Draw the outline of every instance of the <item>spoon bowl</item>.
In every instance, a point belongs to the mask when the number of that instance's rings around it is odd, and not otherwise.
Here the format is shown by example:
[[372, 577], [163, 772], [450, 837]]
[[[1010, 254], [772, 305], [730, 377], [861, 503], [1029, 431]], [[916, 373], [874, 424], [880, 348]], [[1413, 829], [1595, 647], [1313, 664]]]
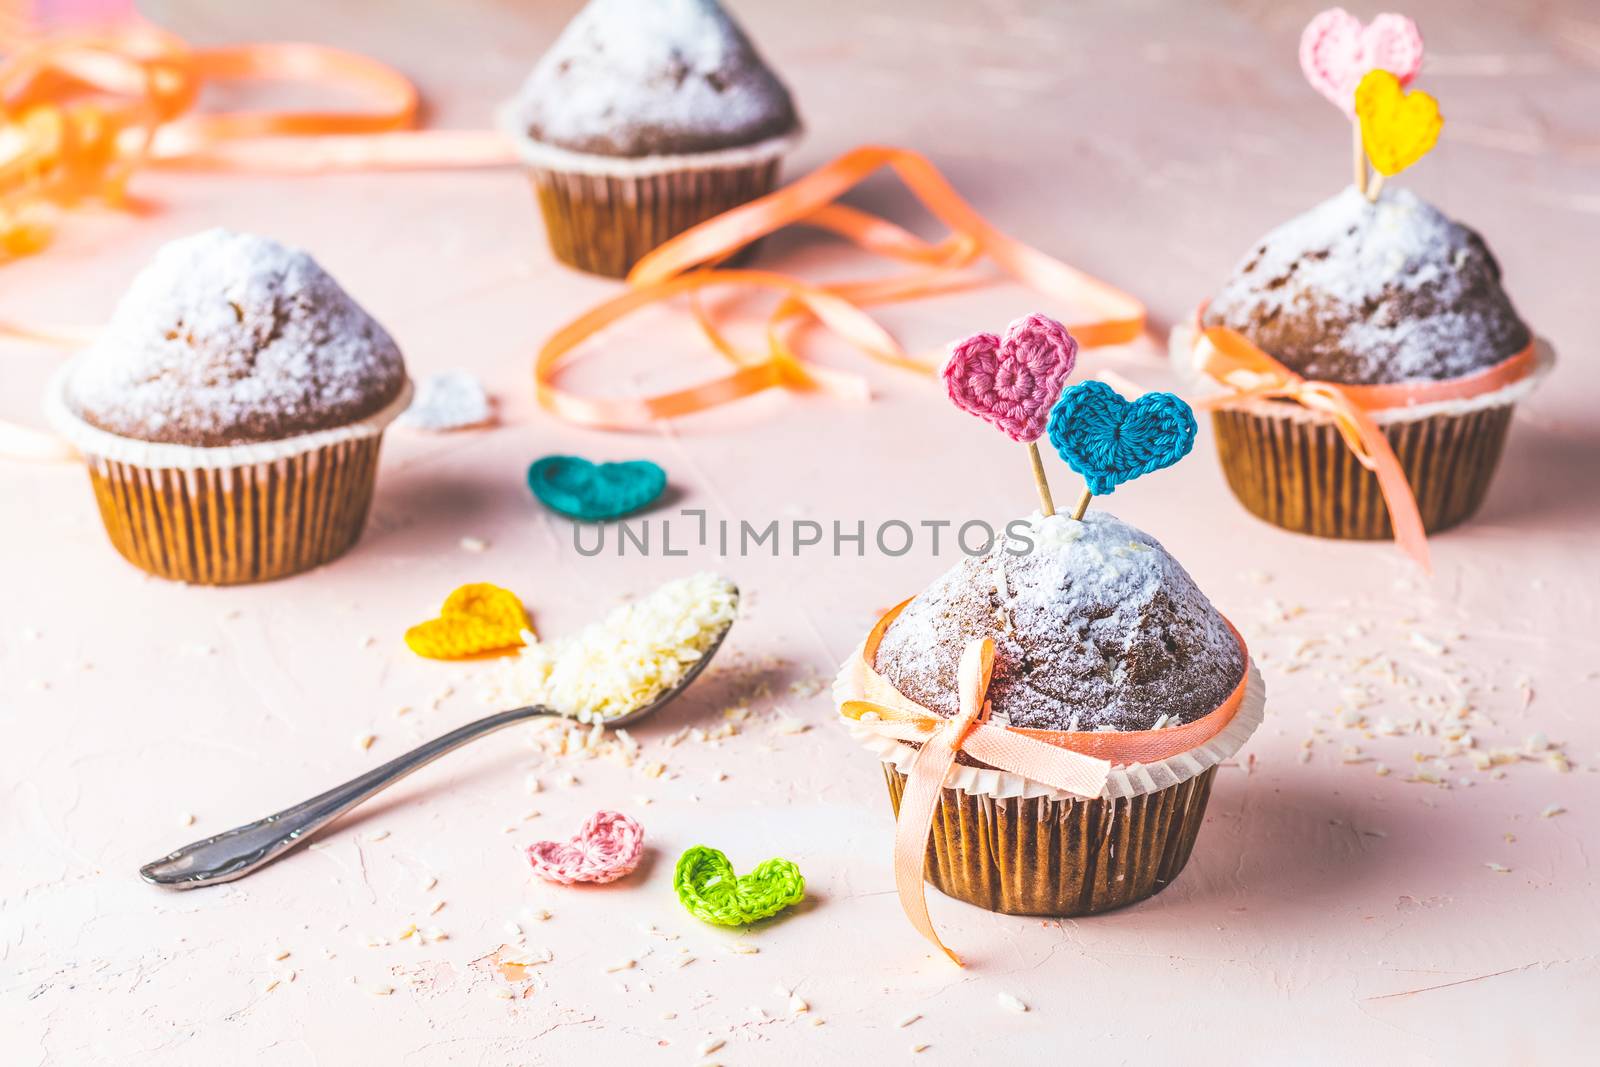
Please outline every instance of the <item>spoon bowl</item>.
[[[498, 713], [470, 722], [332, 789], [269, 816], [192, 843], [141, 867], [138, 873], [146, 883], [172, 889], [191, 889], [240, 879], [269, 864], [311, 837], [338, 817], [432, 761], [472, 741], [518, 723], [544, 717], [562, 717], [563, 713], [541, 706], [530, 706]], [[674, 700], [701, 674], [721, 646], [732, 624], [731, 619], [716, 635], [705, 651], [677, 682], [647, 702], [624, 713], [603, 719], [569, 715], [577, 721], [598, 722], [613, 729], [639, 722]]]

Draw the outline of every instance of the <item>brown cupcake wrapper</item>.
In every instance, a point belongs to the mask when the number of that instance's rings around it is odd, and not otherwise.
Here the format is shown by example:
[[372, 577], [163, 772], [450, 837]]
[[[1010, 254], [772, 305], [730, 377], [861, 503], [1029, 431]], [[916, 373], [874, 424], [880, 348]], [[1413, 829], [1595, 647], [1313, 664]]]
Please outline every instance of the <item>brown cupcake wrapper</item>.
[[777, 185], [781, 162], [777, 156], [730, 166], [700, 167], [635, 174], [609, 174], [568, 172], [530, 164], [527, 168], [544, 220], [551, 249], [556, 258], [579, 269], [611, 277], [623, 278], [639, 259], [671, 238], [704, 221], [771, 192]]
[[337, 558], [356, 542], [364, 525], [374, 490], [381, 434], [339, 441], [294, 455], [249, 466], [210, 468], [153, 468], [92, 456], [85, 457], [100, 513], [113, 546], [129, 561], [156, 576], [195, 584], [222, 585], [266, 581], [299, 573]]
[[[1287, 403], [1279, 413], [1254, 404], [1246, 408], [1219, 409], [1212, 413], [1219, 457], [1232, 492], [1251, 513], [1286, 530], [1332, 538], [1369, 540], [1390, 539], [1394, 532], [1376, 475], [1361, 465], [1330, 419], [1314, 417]], [[1381, 426], [1413, 491], [1425, 530], [1433, 534], [1471, 518], [1483, 502], [1503, 448], [1515, 405], [1508, 403], [1455, 413], [1437, 413], [1420, 418], [1388, 421]]]
[[[1202, 822], [1215, 770], [1214, 765], [1193, 778], [1154, 792], [1129, 797], [1085, 799], [1003, 798], [945, 788], [936, 812], [926, 854], [925, 878], [948, 896], [1000, 913], [1068, 917], [1113, 910], [1148, 898], [1173, 881], [1189, 859]], [[897, 816], [906, 777], [890, 764], [883, 764], [890, 797]]]

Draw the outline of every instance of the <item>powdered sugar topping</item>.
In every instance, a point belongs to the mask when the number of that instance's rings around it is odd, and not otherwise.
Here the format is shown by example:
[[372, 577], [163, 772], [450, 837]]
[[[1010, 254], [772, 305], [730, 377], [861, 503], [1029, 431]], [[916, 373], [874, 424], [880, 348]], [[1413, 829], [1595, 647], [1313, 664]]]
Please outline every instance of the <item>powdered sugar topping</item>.
[[1499, 268], [1478, 233], [1452, 220], [1405, 188], [1387, 190], [1374, 205], [1352, 187], [1265, 235], [1210, 304], [1207, 319], [1239, 331], [1292, 368], [1310, 377], [1356, 384], [1456, 378], [1508, 357], [1528, 344], [1528, 334], [1500, 286]]
[[535, 140], [580, 152], [625, 156], [689, 153], [746, 145], [789, 132], [798, 124], [788, 92], [759, 57], [751, 43], [715, 0], [592, 0], [569, 25], [533, 71], [520, 92], [517, 107], [526, 129]]
[[1219, 706], [1242, 677], [1244, 664], [1238, 641], [1183, 568], [1153, 538], [1105, 512], [1092, 509], [1080, 523], [1062, 515], [1033, 520], [1032, 549], [1002, 542], [986, 555], [964, 559], [915, 598], [887, 630], [877, 653], [876, 668], [907, 697], [946, 715], [956, 710], [955, 670], [962, 648], [973, 638], [992, 637], [996, 643], [996, 671], [989, 691], [995, 717], [1023, 727], [1065, 730], [1134, 730], [1191, 721]]
[[78, 415], [104, 430], [145, 441], [211, 446], [267, 441], [355, 422], [391, 403], [403, 387], [406, 372], [396, 343], [307, 253], [261, 237], [214, 228], [165, 245], [132, 283], [103, 334], [80, 356], [67, 383], [67, 401]]

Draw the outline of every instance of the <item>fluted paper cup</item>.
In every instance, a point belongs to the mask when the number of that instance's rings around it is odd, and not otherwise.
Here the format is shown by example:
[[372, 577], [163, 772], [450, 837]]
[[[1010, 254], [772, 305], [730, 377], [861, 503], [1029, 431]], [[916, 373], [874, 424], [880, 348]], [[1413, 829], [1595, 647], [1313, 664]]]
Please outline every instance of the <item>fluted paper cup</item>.
[[[1148, 898], [1172, 882], [1187, 863], [1201, 825], [1217, 765], [1233, 756], [1263, 721], [1266, 688], [1252, 660], [1239, 710], [1220, 732], [1193, 749], [1157, 762], [1114, 766], [1100, 797], [1082, 798], [1005, 770], [957, 762], [947, 775], [927, 847], [925, 880], [948, 896], [1000, 913], [1068, 917], [1107, 911]], [[895, 815], [916, 748], [851, 722], [851, 734], [881, 761]], [[892, 704], [867, 679], [859, 646], [836, 677], [833, 692], [837, 706], [858, 699]]]
[[410, 403], [413, 389], [408, 379], [396, 399], [379, 412], [351, 424], [276, 441], [236, 446], [200, 447], [142, 441], [110, 433], [83, 421], [66, 406], [63, 392], [68, 372], [65, 368], [54, 378], [46, 404], [51, 423], [84, 458], [107, 534], [118, 552], [141, 569], [163, 578], [197, 584], [224, 585], [266, 581], [299, 573], [338, 558], [358, 541], [370, 507], [383, 431]]
[[501, 125], [515, 142], [538, 201], [552, 251], [556, 258], [581, 270], [616, 278], [624, 277], [639, 259], [677, 234], [740, 205], [770, 193], [777, 187], [782, 157], [799, 142], [799, 131], [743, 147], [701, 153], [640, 157], [615, 157], [575, 152], [532, 140], [509, 109], [502, 112]]

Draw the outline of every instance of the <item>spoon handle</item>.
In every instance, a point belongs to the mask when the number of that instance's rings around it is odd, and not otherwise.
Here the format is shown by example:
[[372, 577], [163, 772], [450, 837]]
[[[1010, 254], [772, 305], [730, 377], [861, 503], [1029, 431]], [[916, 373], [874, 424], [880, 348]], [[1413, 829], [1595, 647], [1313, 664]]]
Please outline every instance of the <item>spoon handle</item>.
[[498, 713], [463, 725], [345, 783], [277, 813], [190, 844], [140, 868], [140, 876], [150, 884], [176, 889], [189, 889], [239, 879], [264, 866], [306, 840], [331, 821], [435, 759], [482, 736], [529, 719], [559, 714], [545, 707], [526, 707]]

